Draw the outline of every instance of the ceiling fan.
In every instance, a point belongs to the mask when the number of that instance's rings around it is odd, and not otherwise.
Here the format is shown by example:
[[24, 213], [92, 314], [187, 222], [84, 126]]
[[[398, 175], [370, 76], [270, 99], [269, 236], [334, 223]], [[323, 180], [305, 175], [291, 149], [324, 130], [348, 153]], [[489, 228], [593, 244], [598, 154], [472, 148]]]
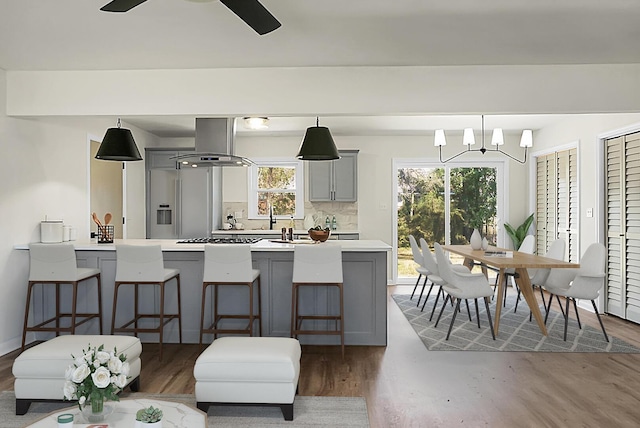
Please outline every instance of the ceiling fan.
[[[219, 0], [229, 9], [259, 34], [263, 35], [275, 30], [282, 25], [258, 0]], [[126, 12], [148, 0], [113, 0], [101, 8], [100, 11], [113, 12]]]

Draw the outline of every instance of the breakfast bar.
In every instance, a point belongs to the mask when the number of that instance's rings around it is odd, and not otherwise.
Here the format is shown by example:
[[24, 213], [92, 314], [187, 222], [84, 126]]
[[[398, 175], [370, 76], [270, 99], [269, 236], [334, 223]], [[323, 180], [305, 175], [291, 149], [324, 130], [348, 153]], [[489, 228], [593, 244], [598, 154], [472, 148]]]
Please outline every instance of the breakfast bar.
[[[290, 332], [291, 302], [293, 263], [293, 250], [296, 245], [341, 245], [343, 260], [345, 321], [345, 344], [350, 345], [376, 345], [383, 346], [387, 344], [387, 311], [386, 307], [387, 259], [391, 246], [379, 240], [348, 240], [317, 244], [302, 240], [285, 243], [264, 239], [251, 245], [253, 267], [260, 270], [261, 286], [263, 336], [289, 337]], [[154, 244], [161, 245], [166, 268], [180, 268], [181, 281], [182, 329], [183, 343], [198, 343], [199, 335], [204, 255], [204, 244], [178, 243], [174, 240], [129, 239], [117, 241], [113, 244], [99, 244], [87, 241], [74, 241], [79, 267], [98, 267], [102, 271], [103, 324], [107, 330], [111, 323], [111, 314], [116, 266], [115, 244], [149, 245]], [[230, 286], [222, 295], [221, 306], [228, 313], [246, 313], [249, 307], [245, 291]], [[319, 289], [304, 309], [311, 312], [326, 313], [337, 310], [337, 302], [330, 293], [334, 290]], [[299, 336], [302, 344], [332, 345], [339, 344], [339, 337], [319, 336]], [[148, 292], [142, 299], [141, 311], [159, 306], [159, 293], [141, 289], [141, 293]], [[164, 343], [178, 343], [178, 324], [174, 322], [166, 325]], [[79, 296], [79, 304], [94, 307], [97, 300], [94, 290], [82, 290], [88, 294]], [[117, 320], [124, 319], [134, 310], [119, 301]], [[91, 321], [82, 326], [78, 334], [85, 334], [97, 331], [96, 325]], [[157, 342], [157, 334], [142, 334], [138, 335], [143, 342]], [[166, 310], [172, 310], [178, 302], [171, 300], [174, 293], [168, 293]], [[210, 342], [214, 338], [205, 336], [205, 342]], [[28, 249], [26, 245], [16, 249]]]

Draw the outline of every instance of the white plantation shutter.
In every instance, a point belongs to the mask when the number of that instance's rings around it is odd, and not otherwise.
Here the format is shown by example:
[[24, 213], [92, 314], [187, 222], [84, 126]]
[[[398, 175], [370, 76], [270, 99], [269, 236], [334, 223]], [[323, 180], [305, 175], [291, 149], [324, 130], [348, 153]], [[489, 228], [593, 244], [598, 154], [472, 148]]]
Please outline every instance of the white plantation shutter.
[[578, 240], [578, 186], [577, 163], [577, 149], [570, 149], [537, 157], [536, 196], [536, 230], [537, 254], [545, 254], [552, 242], [559, 237], [566, 241], [566, 253], [564, 259], [570, 261], [577, 261], [579, 257]]
[[606, 294], [607, 312], [624, 318], [624, 311], [622, 277], [623, 268], [621, 255], [623, 251], [621, 235], [622, 228], [621, 203], [622, 199], [621, 190], [622, 159], [621, 152], [623, 146], [624, 136], [606, 141], [606, 153], [607, 171], [606, 178], [607, 182], [606, 199], [607, 251], [607, 290]]
[[608, 253], [607, 276], [607, 312], [635, 322], [640, 322], [640, 132], [606, 141], [607, 175], [607, 220], [607, 247]]

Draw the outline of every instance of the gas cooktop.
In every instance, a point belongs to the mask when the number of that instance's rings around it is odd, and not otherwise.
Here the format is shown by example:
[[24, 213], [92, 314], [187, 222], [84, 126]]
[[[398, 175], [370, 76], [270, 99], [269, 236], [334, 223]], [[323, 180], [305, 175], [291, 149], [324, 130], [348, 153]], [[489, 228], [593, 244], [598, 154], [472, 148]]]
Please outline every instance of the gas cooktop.
[[193, 238], [178, 240], [177, 243], [203, 244], [250, 244], [255, 243], [261, 240], [261, 238], [208, 238]]

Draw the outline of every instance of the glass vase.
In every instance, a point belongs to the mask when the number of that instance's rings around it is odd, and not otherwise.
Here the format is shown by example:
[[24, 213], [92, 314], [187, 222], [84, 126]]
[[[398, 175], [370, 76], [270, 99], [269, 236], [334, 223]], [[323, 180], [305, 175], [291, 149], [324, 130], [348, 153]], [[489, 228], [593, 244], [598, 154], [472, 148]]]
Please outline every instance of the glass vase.
[[82, 407], [82, 415], [85, 421], [90, 424], [106, 422], [115, 409], [115, 402], [106, 400], [101, 398], [86, 402]]

